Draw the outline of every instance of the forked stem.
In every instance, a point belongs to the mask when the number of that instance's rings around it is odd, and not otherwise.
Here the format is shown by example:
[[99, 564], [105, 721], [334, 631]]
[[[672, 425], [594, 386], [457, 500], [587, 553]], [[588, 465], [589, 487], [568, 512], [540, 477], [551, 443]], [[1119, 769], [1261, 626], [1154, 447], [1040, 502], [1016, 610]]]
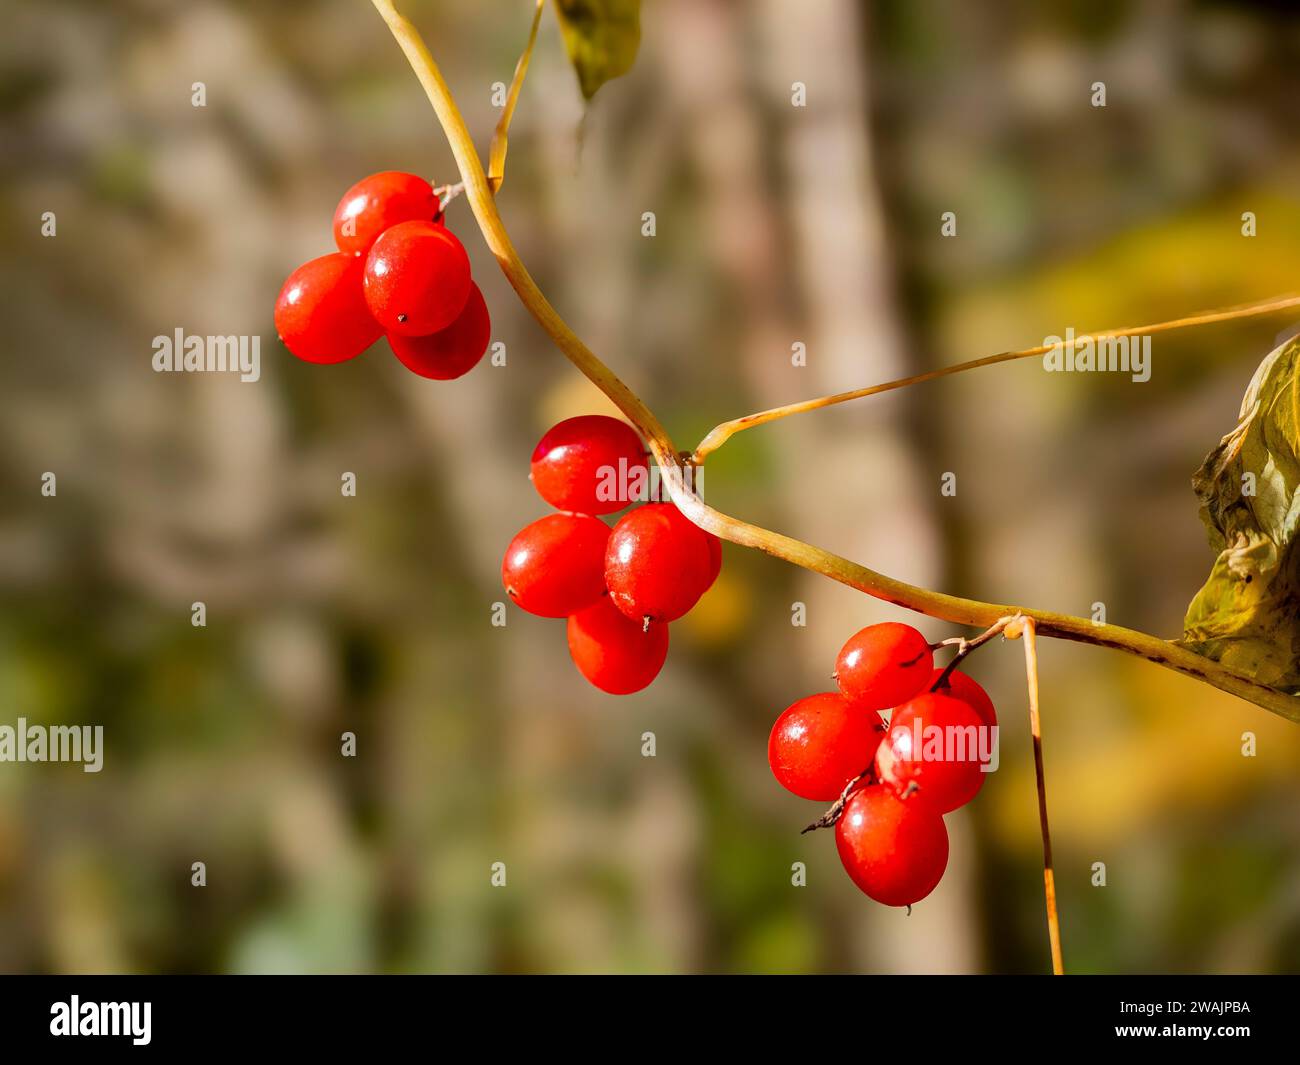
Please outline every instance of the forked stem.
[[[971, 639], [959, 638], [956, 642], [958, 649], [931, 686], [931, 692], [937, 692], [941, 688], [949, 686], [949, 678], [964, 659], [975, 650], [1004, 632], [1011, 624], [1021, 619], [1022, 615], [1018, 613], [1000, 619], [982, 633]], [[955, 641], [944, 641], [945, 645]]]
[[433, 190], [439, 201], [439, 212], [445, 212], [452, 202], [464, 192], [464, 182], [438, 186]]

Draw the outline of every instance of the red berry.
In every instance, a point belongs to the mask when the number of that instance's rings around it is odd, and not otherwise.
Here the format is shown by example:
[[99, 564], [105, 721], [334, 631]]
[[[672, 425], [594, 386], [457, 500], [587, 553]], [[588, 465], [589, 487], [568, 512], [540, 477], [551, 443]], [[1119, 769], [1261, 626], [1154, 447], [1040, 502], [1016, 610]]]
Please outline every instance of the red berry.
[[881, 710], [896, 706], [922, 691], [933, 670], [933, 655], [924, 636], [912, 626], [893, 622], [867, 626], [851, 637], [840, 651], [836, 665], [836, 677], [839, 688], [849, 700], [868, 709]]
[[722, 566], [722, 540], [710, 531], [700, 529], [708, 548], [708, 565], [702, 595], [710, 589], [720, 574]]
[[[937, 689], [939, 693], [949, 695], [969, 704], [986, 726], [993, 727], [997, 725], [997, 715], [993, 702], [983, 687], [971, 677], [959, 670], [954, 670], [947, 679], [946, 685]], [[934, 669], [931, 679], [925, 686], [925, 690], [933, 690], [943, 672], [943, 667]]]
[[365, 261], [364, 288], [366, 303], [386, 333], [421, 337], [449, 327], [465, 308], [472, 282], [469, 259], [459, 240], [444, 227], [429, 221], [405, 221], [386, 229], [374, 242]]
[[720, 573], [722, 566], [722, 544], [721, 539], [712, 533], [705, 531], [705, 535], [707, 539], [710, 552], [710, 564], [708, 580], [706, 586], [706, 591], [713, 585]]
[[768, 741], [769, 764], [779, 783], [794, 794], [810, 800], [830, 801], [838, 798], [849, 782], [867, 769], [884, 733], [883, 721], [877, 713], [855, 709], [838, 693], [821, 693], [798, 700], [784, 711], [776, 721]]
[[603, 561], [609, 529], [600, 519], [586, 515], [559, 513], [545, 516], [522, 529], [510, 543], [503, 560], [502, 577], [506, 591], [516, 605], [531, 613], [547, 617], [567, 617], [592, 604], [604, 594]]
[[646, 687], [655, 679], [665, 662], [669, 644], [668, 625], [653, 623], [647, 627], [626, 617], [614, 607], [607, 596], [602, 596], [600, 600], [568, 618], [567, 635], [570, 655], [584, 677], [596, 687], [608, 693], [618, 695], [630, 694]]
[[428, 336], [412, 337], [389, 334], [387, 338], [392, 351], [407, 368], [418, 375], [435, 380], [450, 380], [461, 376], [476, 366], [486, 351], [491, 336], [491, 322], [485, 301], [477, 285], [471, 282], [471, 290], [464, 309], [452, 325]]
[[628, 490], [648, 484], [648, 470], [643, 442], [632, 427], [619, 419], [602, 415], [584, 415], [563, 420], [546, 432], [536, 446], [531, 458], [531, 480], [542, 498], [558, 509], [600, 514], [621, 510], [630, 502]]
[[386, 171], [370, 175], [355, 184], [344, 194], [334, 213], [333, 226], [334, 239], [341, 252], [364, 256], [376, 239], [387, 229], [401, 222], [416, 220], [435, 221], [441, 217], [440, 203], [429, 182], [415, 175], [394, 171]]
[[857, 886], [872, 899], [886, 905], [909, 906], [926, 897], [940, 881], [947, 864], [949, 849], [947, 832], [942, 818], [926, 807], [900, 801], [889, 789], [879, 785], [861, 788], [851, 796], [836, 824], [836, 844], [843, 866]]
[[689, 611], [709, 585], [713, 562], [706, 534], [682, 515], [674, 504], [646, 504], [619, 519], [610, 537], [606, 551], [605, 580], [615, 606], [630, 618], [665, 622], [675, 620]]
[[986, 775], [981, 768], [981, 741], [992, 742], [977, 713], [964, 701], [936, 693], [925, 693], [904, 704], [892, 713], [888, 734], [876, 752], [875, 762], [878, 778], [892, 788], [905, 802], [924, 805], [940, 814], [952, 811], [970, 801], [979, 791]]
[[304, 263], [289, 275], [277, 298], [274, 317], [277, 333], [284, 344], [299, 358], [318, 364], [343, 362], [361, 353], [381, 336], [381, 330], [368, 311], [362, 292], [362, 264], [355, 257], [339, 253], [332, 253]]

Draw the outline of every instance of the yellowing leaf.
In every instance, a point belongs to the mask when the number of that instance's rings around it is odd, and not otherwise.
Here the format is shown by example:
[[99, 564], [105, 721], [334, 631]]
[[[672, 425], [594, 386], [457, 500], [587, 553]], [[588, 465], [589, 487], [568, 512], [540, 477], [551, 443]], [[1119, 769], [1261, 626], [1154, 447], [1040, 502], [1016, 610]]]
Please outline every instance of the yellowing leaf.
[[605, 82], [626, 73], [633, 66], [640, 40], [639, 12], [640, 0], [556, 0], [556, 10], [567, 52], [578, 76], [582, 93], [588, 101]]
[[1193, 479], [1212, 547], [1219, 552], [1209, 578], [1187, 609], [1182, 642], [1197, 652], [1247, 674], [1272, 687], [1289, 692], [1300, 690], [1300, 550], [1295, 550], [1300, 509], [1300, 340], [1293, 339], [1272, 352], [1259, 367], [1243, 399], [1238, 426], [1211, 452]]

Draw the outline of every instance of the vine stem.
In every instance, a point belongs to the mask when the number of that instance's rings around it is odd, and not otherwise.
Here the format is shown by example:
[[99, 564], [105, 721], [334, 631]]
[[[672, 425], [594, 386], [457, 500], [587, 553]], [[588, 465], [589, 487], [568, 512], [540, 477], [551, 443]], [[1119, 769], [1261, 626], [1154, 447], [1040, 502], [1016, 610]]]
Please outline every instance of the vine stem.
[[438, 67], [415, 26], [396, 10], [392, 0], [371, 0], [390, 29], [424, 89], [447, 138], [465, 188], [465, 195], [485, 240], [505, 276], [524, 305], [570, 361], [602, 391], [642, 433], [660, 465], [675, 466], [675, 449], [655, 415], [576, 335], [542, 293], [515, 250], [498, 211], [488, 178], [462, 115]]
[[[819, 397], [750, 414], [715, 426], [703, 439], [692, 454], [695, 463], [701, 463], [737, 433], [793, 415], [808, 412], [982, 367], [1043, 355], [1060, 345], [1041, 345], [1034, 347], [1003, 352], [860, 389]], [[1108, 338], [1159, 333], [1197, 326], [1271, 314], [1300, 306], [1300, 296], [1285, 296], [1231, 308], [1207, 312], [1153, 324], [1095, 332], [1074, 337], [1073, 344], [1082, 344]]]
[[1274, 690], [1245, 675], [1163, 639], [1125, 628], [1029, 607], [988, 603], [941, 593], [911, 585], [794, 538], [726, 515], [705, 504], [684, 481], [682, 459], [659, 420], [638, 396], [584, 344], [545, 297], [523, 263], [509, 237], [479, 155], [450, 90], [416, 27], [396, 10], [392, 0], [371, 0], [403, 51], [429, 99], [450, 146], [465, 187], [465, 194], [485, 241], [522, 303], [570, 362], [606, 395], [642, 435], [662, 473], [662, 481], [675, 505], [695, 524], [735, 544], [754, 548], [891, 603], [950, 623], [985, 628], [1005, 616], [1020, 613], [1035, 620], [1039, 634], [1126, 651], [1219, 688], [1300, 723], [1300, 698]]
[[1011, 639], [1020, 638], [1024, 643], [1030, 723], [1034, 755], [1039, 815], [1044, 857], [1044, 890], [1053, 975], [1064, 975], [1064, 970], [1054, 876], [1053, 860], [1047, 806], [1041, 731], [1035, 622], [1030, 618], [1016, 618], [1005, 627], [1005, 635]]

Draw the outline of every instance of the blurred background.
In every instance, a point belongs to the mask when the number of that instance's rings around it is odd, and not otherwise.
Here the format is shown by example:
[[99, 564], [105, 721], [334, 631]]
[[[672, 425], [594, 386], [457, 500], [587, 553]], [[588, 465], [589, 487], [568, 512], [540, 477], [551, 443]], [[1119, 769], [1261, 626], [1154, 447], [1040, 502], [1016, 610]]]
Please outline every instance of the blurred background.
[[[943, 884], [909, 915], [867, 901], [841, 871], [831, 833], [798, 834], [821, 809], [782, 791], [765, 764], [770, 724], [793, 699], [828, 687], [837, 648], [865, 623], [906, 619], [936, 640], [960, 633], [761, 555], [727, 546], [723, 578], [673, 634], [669, 665], [651, 689], [620, 700], [590, 688], [568, 662], [563, 626], [511, 610], [496, 628], [500, 558], [513, 532], [546, 511], [526, 480], [533, 443], [558, 418], [609, 409], [524, 313], [484, 248], [463, 199], [448, 214], [472, 258], [508, 360], [446, 384], [409, 375], [381, 344], [351, 363], [321, 368], [296, 361], [276, 341], [271, 310], [282, 279], [299, 262], [331, 250], [330, 219], [341, 192], [368, 172], [399, 168], [454, 182], [453, 162], [416, 79], [366, 0], [9, 2], [0, 47], [0, 269], [6, 316], [0, 408], [0, 723], [103, 724], [105, 768], [0, 763], [0, 970], [23, 972], [1045, 972], [1049, 967], [1021, 647], [993, 643], [971, 661], [1003, 717], [1002, 765], [974, 804], [948, 819], [953, 853]], [[738, 414], [1091, 329], [1135, 325], [1293, 291], [1300, 272], [1300, 21], [1288, 3], [1023, 3], [646, 0], [637, 65], [585, 107], [548, 12], [514, 123], [501, 210], [525, 262], [574, 329], [659, 412], [681, 448]], [[1047, 373], [1032, 359], [789, 420], [739, 436], [709, 460], [705, 494], [718, 507], [931, 588], [1089, 616], [1172, 637], [1212, 561], [1188, 478], [1235, 419], [1254, 367], [1296, 321], [1275, 318], [1156, 337], [1152, 378]], [[1129, 656], [1045, 640], [1041, 655], [1046, 759], [1066, 964], [1073, 972], [1295, 972], [1300, 966], [1300, 730], [1260, 709]], [[407, 1], [484, 151], [497, 118], [492, 83], [510, 81], [533, 4]], [[152, 372], [152, 338], [176, 331], [262, 336], [262, 380]], [[357, 758], [340, 757], [342, 732], [357, 734]]]

